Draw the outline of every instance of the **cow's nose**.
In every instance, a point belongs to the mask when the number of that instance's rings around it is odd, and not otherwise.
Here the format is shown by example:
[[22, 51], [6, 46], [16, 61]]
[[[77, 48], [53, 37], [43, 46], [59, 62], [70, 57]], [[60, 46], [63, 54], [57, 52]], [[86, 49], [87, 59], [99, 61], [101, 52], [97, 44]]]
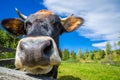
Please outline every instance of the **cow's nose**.
[[28, 71], [34, 70], [34, 68], [36, 72], [37, 70], [37, 68], [42, 69], [46, 69], [51, 66], [55, 65], [59, 66], [57, 65], [60, 65], [61, 61], [60, 53], [59, 53], [56, 43], [51, 37], [46, 36], [42, 36], [40, 37], [27, 37], [20, 40], [17, 46], [15, 60], [15, 66], [18, 68], [24, 69]]
[[28, 67], [28, 63], [30, 67], [31, 66], [38, 64], [45, 65], [49, 64], [49, 56], [50, 54], [49, 53], [51, 45], [52, 45], [50, 40], [42, 40], [44, 41], [40, 40], [36, 41], [38, 40], [28, 40], [27, 42], [25, 41], [21, 41], [20, 46], [20, 50], [21, 48], [22, 53], [24, 56], [23, 60], [22, 58], [24, 65], [27, 65]]

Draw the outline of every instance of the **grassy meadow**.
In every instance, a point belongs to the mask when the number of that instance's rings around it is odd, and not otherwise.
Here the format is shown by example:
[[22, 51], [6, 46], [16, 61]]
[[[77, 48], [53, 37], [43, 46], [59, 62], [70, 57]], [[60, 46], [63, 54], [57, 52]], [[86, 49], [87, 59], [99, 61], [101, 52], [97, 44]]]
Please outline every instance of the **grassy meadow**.
[[58, 79], [59, 80], [120, 80], [120, 66], [102, 65], [104, 64], [96, 63], [74, 63], [66, 62], [62, 62], [62, 63], [59, 68]]

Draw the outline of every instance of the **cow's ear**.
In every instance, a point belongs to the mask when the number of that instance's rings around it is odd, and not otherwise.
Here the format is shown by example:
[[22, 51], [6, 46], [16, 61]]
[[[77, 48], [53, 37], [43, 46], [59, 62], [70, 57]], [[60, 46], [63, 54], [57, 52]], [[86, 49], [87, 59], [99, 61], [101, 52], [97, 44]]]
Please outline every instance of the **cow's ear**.
[[6, 19], [2, 20], [2, 22], [1, 23], [4, 28], [9, 32], [17, 36], [20, 36], [25, 34], [24, 29], [24, 22], [22, 20], [14, 18], [9, 18], [11, 19]]
[[73, 31], [79, 27], [83, 24], [83, 19], [79, 17], [76, 17], [72, 15], [72, 16], [67, 17], [69, 18], [61, 19], [61, 22], [64, 28], [67, 32], [69, 32]]

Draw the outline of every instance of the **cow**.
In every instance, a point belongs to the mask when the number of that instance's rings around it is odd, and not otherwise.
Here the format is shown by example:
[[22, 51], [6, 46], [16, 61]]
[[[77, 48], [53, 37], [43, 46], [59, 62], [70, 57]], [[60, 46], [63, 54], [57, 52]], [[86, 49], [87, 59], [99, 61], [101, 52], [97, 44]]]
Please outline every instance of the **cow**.
[[61, 18], [57, 15], [52, 12], [48, 10], [41, 10], [35, 13], [28, 16], [26, 16], [23, 14], [17, 9], [16, 10], [17, 13], [21, 19], [17, 18], [11, 18], [5, 19], [1, 21], [1, 24], [7, 31], [16, 36], [20, 36], [25, 35], [25, 37], [20, 39], [20, 40], [18, 43], [16, 50], [15, 61], [15, 65], [17, 69], [23, 70], [27, 72], [28, 73], [38, 75], [44, 75], [50, 77], [57, 78], [58, 68], [61, 63], [62, 54], [61, 53], [59, 49], [59, 37], [62, 33], [67, 32], [71, 32], [75, 30], [82, 25], [84, 21], [83, 18], [74, 16], [75, 15], [71, 15], [65, 18]]

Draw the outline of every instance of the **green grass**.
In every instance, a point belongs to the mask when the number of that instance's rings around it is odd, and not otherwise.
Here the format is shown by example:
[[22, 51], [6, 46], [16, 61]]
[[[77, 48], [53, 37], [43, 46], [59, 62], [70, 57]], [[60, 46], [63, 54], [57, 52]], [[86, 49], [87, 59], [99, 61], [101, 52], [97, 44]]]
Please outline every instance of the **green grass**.
[[72, 63], [62, 62], [62, 63], [59, 68], [58, 79], [59, 80], [120, 80], [120, 66], [118, 66], [104, 65], [97, 63]]

